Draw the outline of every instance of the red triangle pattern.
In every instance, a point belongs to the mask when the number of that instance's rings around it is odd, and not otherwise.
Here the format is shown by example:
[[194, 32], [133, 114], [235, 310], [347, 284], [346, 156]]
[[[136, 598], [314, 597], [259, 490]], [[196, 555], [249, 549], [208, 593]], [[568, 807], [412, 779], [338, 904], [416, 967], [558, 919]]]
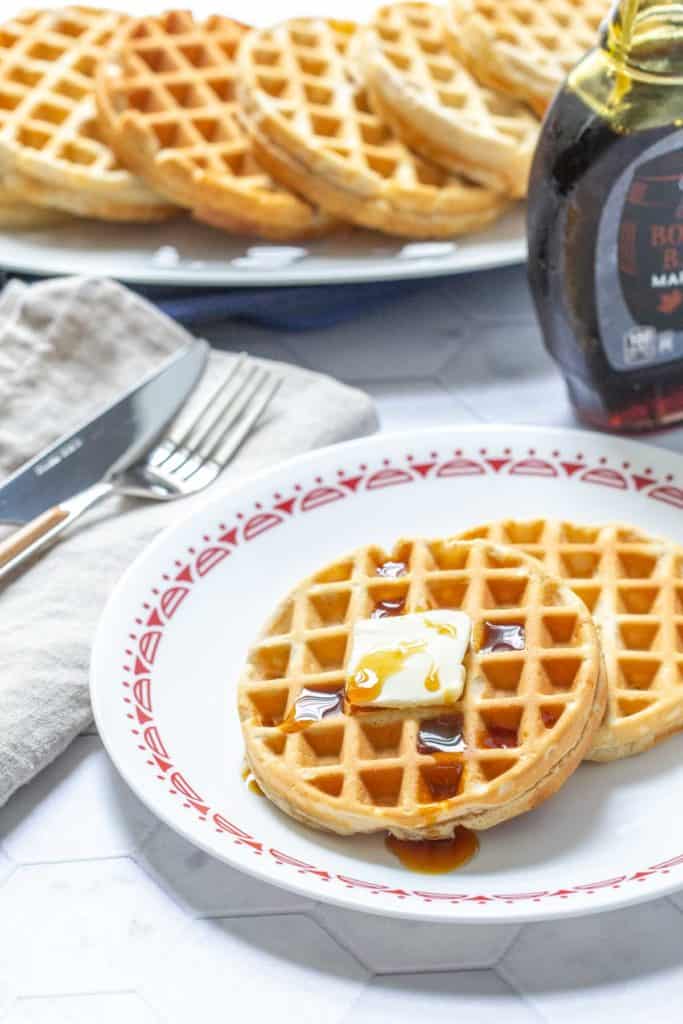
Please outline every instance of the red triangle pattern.
[[286, 500], [280, 502], [275, 505], [275, 508], [289, 515], [292, 515], [296, 502], [296, 497], [293, 497]]
[[494, 472], [499, 473], [501, 469], [511, 461], [510, 459], [506, 458], [488, 458], [484, 460], [487, 464], [493, 468]]
[[436, 464], [435, 462], [430, 462], [432, 463], [413, 464], [412, 469], [419, 474], [422, 478], [426, 478], [426, 477]]
[[[576, 893], [617, 886], [627, 881], [643, 881], [652, 875], [683, 863], [683, 854], [644, 870], [594, 883], [559, 889], [511, 894], [474, 895], [401, 889], [339, 875], [335, 876], [272, 848], [269, 853], [278, 863], [291, 865], [301, 872], [314, 874], [327, 881], [335, 878], [347, 886], [362, 888], [403, 898], [416, 895], [426, 901], [443, 900], [455, 903], [465, 901], [485, 904], [492, 901], [538, 900], [548, 897], [566, 898]], [[144, 737], [154, 759], [148, 763], [166, 775], [173, 767], [157, 727], [148, 723], [153, 722], [149, 677], [136, 680], [133, 690], [136, 701], [135, 713], [139, 724], [146, 725]], [[582, 470], [582, 481], [622, 489], [629, 487], [625, 477], [617, 471], [606, 467], [588, 469], [583, 462], [558, 461], [559, 465], [569, 478]], [[140, 651], [152, 663], [162, 635], [157, 629], [165, 624], [155, 607], [147, 616], [146, 625], [153, 628], [140, 639]], [[186, 804], [199, 812], [204, 820], [211, 810], [179, 771], [174, 771], [171, 780], [175, 790], [185, 798]], [[406, 470], [388, 467], [373, 474], [368, 481], [369, 490], [415, 480]], [[260, 854], [264, 845], [220, 815], [214, 814], [212, 820], [217, 830], [232, 833], [235, 842], [250, 846]], [[528, 458], [514, 464], [511, 473], [544, 476], [558, 476], [553, 464], [540, 459]], [[438, 476], [481, 474], [484, 466], [473, 460], [458, 458], [441, 464]], [[161, 611], [169, 620], [189, 592], [187, 587], [173, 587], [165, 592], [160, 601]], [[256, 515], [245, 525], [245, 536], [248, 540], [283, 520], [272, 512]], [[672, 485], [655, 486], [647, 496], [683, 509], [683, 490]], [[218, 548], [207, 548], [197, 560], [199, 574], [203, 575], [230, 553]], [[336, 488], [321, 486], [308, 493], [309, 509], [344, 496]], [[637, 493], [657, 484], [657, 479], [633, 472], [630, 476]], [[337, 485], [352, 493], [357, 491], [365, 477], [359, 475], [336, 481]], [[410, 469], [423, 479], [430, 474], [436, 462], [413, 464]], [[488, 457], [484, 462], [498, 474], [512, 459]], [[219, 538], [221, 543], [238, 546], [238, 527], [232, 527]], [[276, 509], [288, 515], [294, 514], [297, 498], [291, 498], [274, 505]], [[191, 567], [187, 564], [176, 575], [176, 581], [194, 583]], [[133, 671], [136, 676], [148, 675], [148, 667], [140, 657], [136, 657]]]

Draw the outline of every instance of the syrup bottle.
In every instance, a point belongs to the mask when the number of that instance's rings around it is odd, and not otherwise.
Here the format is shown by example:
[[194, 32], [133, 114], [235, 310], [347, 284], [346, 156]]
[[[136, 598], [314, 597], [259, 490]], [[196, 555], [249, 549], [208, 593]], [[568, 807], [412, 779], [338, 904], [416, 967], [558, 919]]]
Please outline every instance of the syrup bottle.
[[643, 430], [683, 420], [683, 3], [660, 0], [619, 0], [602, 26], [597, 46], [574, 68], [546, 116], [530, 180], [528, 224], [530, 286], [548, 349], [562, 368], [571, 400], [582, 419], [598, 427], [615, 430]]

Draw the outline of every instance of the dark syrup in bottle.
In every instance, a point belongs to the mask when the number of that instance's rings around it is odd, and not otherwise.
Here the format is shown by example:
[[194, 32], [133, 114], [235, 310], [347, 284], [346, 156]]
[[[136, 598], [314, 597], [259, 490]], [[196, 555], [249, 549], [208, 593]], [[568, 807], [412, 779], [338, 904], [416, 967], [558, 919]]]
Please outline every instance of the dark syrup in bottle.
[[603, 429], [644, 430], [683, 419], [683, 3], [620, 0], [603, 26], [599, 43], [570, 74], [546, 116], [530, 180], [528, 226], [530, 286], [548, 348], [562, 368], [572, 402], [584, 420]]

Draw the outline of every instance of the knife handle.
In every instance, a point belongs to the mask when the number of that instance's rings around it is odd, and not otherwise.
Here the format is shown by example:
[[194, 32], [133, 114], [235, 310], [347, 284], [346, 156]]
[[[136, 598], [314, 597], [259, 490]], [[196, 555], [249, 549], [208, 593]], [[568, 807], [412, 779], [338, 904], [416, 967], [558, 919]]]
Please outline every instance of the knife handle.
[[115, 486], [108, 482], [96, 484], [78, 495], [51, 508], [0, 542], [0, 583], [23, 564], [50, 546], [59, 535], [86, 511], [107, 496], [115, 492]]
[[69, 511], [58, 505], [42, 514], [25, 526], [16, 531], [8, 538], [4, 542], [0, 542], [0, 570], [12, 562], [42, 539], [56, 527], [60, 526], [69, 516]]

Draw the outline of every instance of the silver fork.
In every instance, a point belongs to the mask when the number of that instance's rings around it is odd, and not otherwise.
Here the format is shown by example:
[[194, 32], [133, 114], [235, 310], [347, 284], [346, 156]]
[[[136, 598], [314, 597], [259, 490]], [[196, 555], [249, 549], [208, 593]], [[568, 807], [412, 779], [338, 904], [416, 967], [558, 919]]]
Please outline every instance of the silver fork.
[[[52, 509], [55, 524], [32, 539], [27, 536], [14, 553], [11, 549], [13, 536], [2, 547], [10, 546], [9, 557], [0, 560], [0, 582], [26, 561], [42, 551], [87, 511], [107, 498], [114, 496], [167, 502], [190, 496], [207, 488], [228, 465], [273, 399], [283, 379], [256, 364], [247, 364], [247, 354], [242, 352], [226, 377], [189, 423], [171, 428], [155, 447], [131, 465], [120, 471], [114, 471], [102, 480]], [[246, 374], [240, 373], [246, 364]]]

